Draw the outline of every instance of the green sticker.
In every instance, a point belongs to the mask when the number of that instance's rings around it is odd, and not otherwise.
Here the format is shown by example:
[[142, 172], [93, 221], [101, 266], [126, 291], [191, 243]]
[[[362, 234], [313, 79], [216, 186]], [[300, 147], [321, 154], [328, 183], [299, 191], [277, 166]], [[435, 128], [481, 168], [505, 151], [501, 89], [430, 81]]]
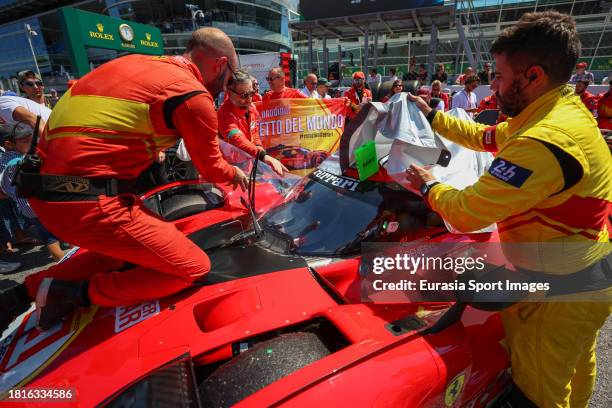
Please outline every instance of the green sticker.
[[376, 154], [376, 150], [375, 143], [373, 140], [364, 144], [355, 150], [355, 155], [358, 172], [360, 181], [364, 181], [379, 171], [379, 167], [378, 160]]

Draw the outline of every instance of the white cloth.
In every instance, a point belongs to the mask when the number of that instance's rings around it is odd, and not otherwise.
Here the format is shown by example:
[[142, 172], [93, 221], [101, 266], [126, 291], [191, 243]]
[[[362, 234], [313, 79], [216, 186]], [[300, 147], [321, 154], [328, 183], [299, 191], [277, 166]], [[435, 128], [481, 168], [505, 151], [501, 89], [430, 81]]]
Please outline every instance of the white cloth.
[[[452, 102], [452, 108], [461, 108], [465, 110], [477, 108], [478, 104], [477, 95], [473, 92], [467, 93], [464, 88], [453, 97]], [[472, 118], [474, 113], [467, 113]]]
[[399, 79], [397, 75], [393, 75], [395, 76], [391, 76], [389, 80], [394, 82], [395, 81]]
[[307, 87], [303, 87], [305, 88], [299, 89], [300, 92], [308, 98], [314, 97], [311, 95], [316, 92], [316, 88], [311, 92]]
[[22, 107], [34, 114], [41, 116], [42, 120], [47, 121], [51, 113], [50, 109], [29, 99], [16, 96], [0, 96], [0, 126], [4, 126], [9, 130], [18, 122], [13, 117], [13, 113], [17, 107]]
[[331, 99], [331, 96], [328, 94], [325, 95], [325, 97], [322, 97], [316, 90], [312, 92], [311, 98], [316, 99]]

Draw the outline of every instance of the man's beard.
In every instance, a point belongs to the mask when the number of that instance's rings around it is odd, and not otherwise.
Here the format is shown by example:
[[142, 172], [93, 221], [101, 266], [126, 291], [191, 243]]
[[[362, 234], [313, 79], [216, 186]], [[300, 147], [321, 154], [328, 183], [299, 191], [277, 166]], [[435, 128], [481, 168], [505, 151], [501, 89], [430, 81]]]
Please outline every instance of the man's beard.
[[506, 91], [503, 96], [496, 92], [496, 96], [500, 110], [504, 114], [510, 117], [514, 117], [521, 113], [525, 108], [528, 104], [524, 95], [522, 95], [523, 88], [522, 88], [517, 80], [514, 80], [509, 90]]
[[213, 95], [214, 99], [216, 99], [222, 90], [223, 92], [225, 88], [225, 71], [208, 83], [205, 84], [206, 89]]

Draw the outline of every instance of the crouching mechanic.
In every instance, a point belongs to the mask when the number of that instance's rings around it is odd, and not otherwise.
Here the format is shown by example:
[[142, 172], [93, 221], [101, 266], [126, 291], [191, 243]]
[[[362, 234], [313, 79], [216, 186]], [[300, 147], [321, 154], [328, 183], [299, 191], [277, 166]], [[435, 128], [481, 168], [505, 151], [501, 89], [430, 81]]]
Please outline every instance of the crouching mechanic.
[[[129, 305], [170, 295], [190, 286], [210, 270], [210, 261], [206, 254], [172, 224], [150, 215], [132, 191], [134, 179], [155, 160], [159, 151], [171, 146], [182, 136], [200, 174], [211, 182], [230, 182], [245, 189], [248, 180], [241, 170], [230, 165], [222, 158], [217, 139], [217, 119], [213, 99], [223, 88], [237, 65], [237, 57], [231, 41], [221, 30], [203, 27], [193, 33], [183, 56], [157, 56], [131, 55], [108, 62], [79, 80], [59, 101], [50, 118], [37, 150], [43, 165], [39, 173], [44, 185], [29, 201], [43, 225], [60, 238], [91, 251], [69, 262], [62, 263], [26, 278], [25, 285], [0, 291], [0, 308], [13, 311], [13, 315], [2, 314], [4, 325], [19, 311], [8, 302], [18, 297], [29, 306], [30, 299], [36, 299], [40, 328], [46, 329], [78, 307], [93, 304], [104, 306]], [[130, 269], [124, 268], [125, 261], [138, 266]]]
[[266, 150], [262, 145], [259, 135], [259, 114], [252, 102], [255, 93], [253, 89], [251, 76], [246, 72], [241, 70], [237, 70], [228, 82], [226, 89], [229, 94], [229, 98], [222, 104], [217, 113], [219, 131], [220, 137], [254, 157], [258, 157], [262, 161], [269, 165], [277, 174], [282, 175], [287, 169], [277, 160], [266, 154]]
[[[523, 15], [517, 24], [504, 30], [492, 45], [491, 52], [496, 62], [495, 78], [491, 86], [496, 95], [502, 112], [511, 116], [508, 121], [492, 127], [466, 122], [433, 110], [420, 98], [410, 96], [431, 123], [433, 129], [449, 139], [475, 150], [498, 152], [489, 169], [475, 184], [460, 191], [439, 182], [424, 168], [412, 165], [406, 176], [423, 194], [429, 205], [452, 225], [461, 231], [473, 231], [497, 222], [501, 242], [529, 242], [535, 256], [526, 256], [520, 260], [507, 258], [517, 266], [539, 274], [568, 275], [587, 285], [597, 285], [605, 297], [599, 302], [580, 302], [518, 303], [501, 312], [511, 360], [514, 388], [511, 398], [513, 407], [587, 407], [595, 379], [595, 346], [598, 331], [611, 312], [609, 281], [612, 274], [608, 220], [612, 198], [612, 161], [606, 145], [590, 112], [566, 84], [580, 52], [580, 40], [574, 22], [569, 16], [552, 11]], [[552, 243], [563, 247], [564, 251], [549, 252]]]

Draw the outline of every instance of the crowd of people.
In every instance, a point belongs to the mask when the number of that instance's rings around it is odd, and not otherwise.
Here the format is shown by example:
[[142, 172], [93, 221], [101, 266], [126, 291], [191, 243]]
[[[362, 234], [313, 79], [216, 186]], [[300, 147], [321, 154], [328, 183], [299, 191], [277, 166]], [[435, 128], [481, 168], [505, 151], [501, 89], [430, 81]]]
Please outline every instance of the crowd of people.
[[[249, 73], [240, 69], [233, 44], [223, 32], [212, 27], [195, 30], [182, 56], [128, 55], [106, 63], [78, 81], [51, 111], [46, 107], [42, 80], [31, 70], [20, 75], [19, 82], [25, 97], [0, 97], [0, 118], [8, 133], [4, 139], [2, 189], [6, 207], [30, 220], [49, 247], [61, 240], [89, 249], [82, 259], [99, 267], [77, 269], [65, 262], [28, 276], [24, 283], [6, 282], [0, 290], [0, 324], [2, 328], [36, 301], [39, 328], [45, 330], [78, 308], [91, 306], [127, 306], [176, 294], [207, 274], [211, 268], [209, 257], [172, 224], [151, 215], [133, 192], [133, 181], [156, 160], [150, 146], [158, 153], [182, 139], [200, 176], [213, 183], [229, 183], [244, 190], [249, 182], [241, 169], [228, 163], [220, 152], [219, 137], [267, 163], [280, 175], [288, 169], [267, 154], [259, 137], [255, 99], [259, 95], [263, 101], [292, 98], [328, 98], [330, 80], [308, 74], [301, 90], [289, 87], [282, 67], [271, 68], [266, 78], [270, 89], [262, 96]], [[540, 255], [548, 241], [577, 246], [579, 253], [555, 253], [553, 264], [529, 262], [531, 258], [518, 258], [516, 266], [536, 274], [560, 274], [580, 281], [583, 271], [594, 277], [611, 269], [609, 246], [596, 245], [609, 242], [609, 218], [612, 193], [610, 154], [594, 121], [582, 104], [597, 112], [600, 126], [609, 124], [612, 107], [611, 89], [596, 98], [586, 90], [591, 79], [581, 65], [574, 76], [575, 91], [566, 86], [579, 55], [580, 43], [575, 24], [569, 16], [552, 11], [524, 15], [516, 26], [505, 29], [491, 46], [497, 67], [485, 65], [481, 73], [468, 68], [457, 81], [465, 87], [451, 97], [443, 92], [448, 77], [439, 64], [429, 86], [426, 65], [414, 66], [404, 79], [417, 82], [415, 94], [408, 95], [435, 131], [461, 145], [498, 154], [489, 169], [474, 185], [461, 191], [438, 181], [428, 169], [412, 164], [405, 177], [421, 193], [425, 203], [461, 231], [473, 231], [497, 222], [501, 242], [532, 242]], [[512, 368], [513, 387], [510, 398], [514, 407], [557, 406], [587, 407], [595, 376], [594, 354], [597, 332], [612, 311], [610, 302], [552, 302], [544, 303], [518, 303], [501, 312]], [[24, 204], [4, 177], [12, 178], [21, 157], [28, 151], [33, 134], [42, 131], [37, 151], [42, 161], [39, 172], [29, 175], [42, 183]], [[343, 94], [350, 120], [373, 98], [370, 87], [382, 81], [376, 70], [352, 73], [352, 87]], [[444, 111], [459, 106], [472, 115], [483, 109], [498, 109], [513, 118], [492, 128], [446, 115]], [[474, 90], [486, 81], [494, 93], [479, 102]], [[388, 102], [404, 90], [395, 70]], [[214, 101], [224, 89], [225, 98], [218, 110]], [[75, 177], [84, 184], [82, 190], [70, 187]], [[36, 129], [38, 115], [44, 120]]]

